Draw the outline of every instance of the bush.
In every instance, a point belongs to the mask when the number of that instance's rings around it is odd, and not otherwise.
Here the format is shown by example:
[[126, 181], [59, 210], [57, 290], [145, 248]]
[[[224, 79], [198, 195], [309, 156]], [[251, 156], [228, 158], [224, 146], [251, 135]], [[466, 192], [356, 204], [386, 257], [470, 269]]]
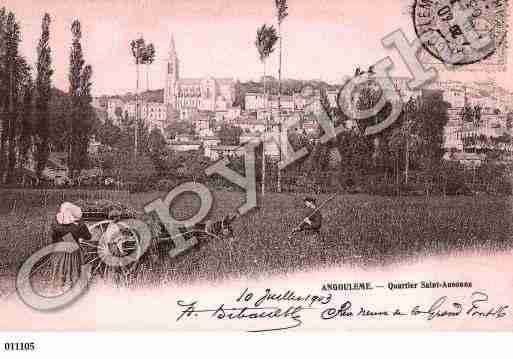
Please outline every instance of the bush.
[[364, 188], [363, 188], [360, 186], [356, 186], [352, 185], [352, 186], [347, 187], [347, 193], [352, 194], [360, 194], [365, 192]]
[[155, 187], [159, 191], [167, 192], [170, 191], [178, 185], [177, 181], [176, 180], [168, 179], [162, 179], [158, 181]]
[[392, 184], [387, 184], [383, 183], [381, 184], [371, 184], [367, 186], [366, 187], [365, 192], [372, 195], [387, 196], [394, 196], [398, 194], [398, 188], [396, 185]]
[[153, 186], [151, 182], [147, 181], [148, 182], [129, 181], [124, 183], [123, 189], [127, 190], [131, 193], [148, 192], [152, 190], [153, 190]]
[[461, 164], [452, 162], [444, 162], [440, 169], [440, 175], [442, 191], [445, 195], [471, 195], [472, 191], [471, 190], [465, 181], [465, 169]]
[[505, 176], [503, 176], [497, 180], [493, 187], [494, 187], [494, 192], [497, 194], [508, 195], [512, 195], [513, 193], [513, 187], [512, 180]]
[[388, 183], [371, 183], [365, 187], [364, 192], [372, 195], [387, 196], [421, 196], [425, 194], [424, 188], [422, 184], [417, 184], [411, 183], [407, 184], [401, 183], [402, 184]]
[[446, 195], [471, 195], [472, 192], [469, 186], [465, 183], [463, 174], [459, 176], [451, 176], [446, 179], [445, 185], [443, 185], [442, 192]]
[[121, 178], [129, 183], [148, 183], [152, 177], [156, 174], [155, 166], [149, 157], [145, 155], [140, 155], [135, 161], [131, 156], [126, 156], [119, 159], [119, 167], [116, 171]]

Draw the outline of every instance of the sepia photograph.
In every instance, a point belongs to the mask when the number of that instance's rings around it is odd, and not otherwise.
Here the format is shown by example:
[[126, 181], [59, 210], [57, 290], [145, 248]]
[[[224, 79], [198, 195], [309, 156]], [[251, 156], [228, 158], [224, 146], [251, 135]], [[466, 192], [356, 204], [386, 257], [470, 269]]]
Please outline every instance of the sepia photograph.
[[[105, 331], [248, 332], [381, 330], [458, 331], [513, 331], [513, 146], [513, 56], [509, 44], [511, 5], [508, 0], [323, 0], [210, 0], [175, 1], [169, 0], [5, 0], [0, 7], [0, 331]], [[4, 351], [34, 351], [30, 343], [5, 343]]]

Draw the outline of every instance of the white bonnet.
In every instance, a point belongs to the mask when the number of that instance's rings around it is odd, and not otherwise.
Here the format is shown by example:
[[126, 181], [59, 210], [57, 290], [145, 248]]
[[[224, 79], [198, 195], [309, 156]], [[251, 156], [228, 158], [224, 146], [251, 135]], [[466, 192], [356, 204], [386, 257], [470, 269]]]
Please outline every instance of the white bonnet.
[[62, 203], [56, 216], [58, 224], [70, 224], [76, 222], [82, 218], [82, 212], [81, 208], [72, 203], [68, 202]]

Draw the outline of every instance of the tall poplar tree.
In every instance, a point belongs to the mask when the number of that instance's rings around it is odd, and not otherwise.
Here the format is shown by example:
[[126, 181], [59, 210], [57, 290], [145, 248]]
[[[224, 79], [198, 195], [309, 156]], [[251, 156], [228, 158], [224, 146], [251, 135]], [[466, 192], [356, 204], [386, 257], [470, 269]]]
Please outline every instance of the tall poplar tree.
[[81, 44], [82, 33], [81, 24], [78, 20], [74, 20], [71, 28], [72, 36], [72, 44], [70, 53], [69, 92], [71, 108], [69, 122], [68, 164], [71, 178], [87, 165], [88, 146], [93, 129], [93, 123], [95, 114], [91, 106], [91, 89], [92, 67], [85, 64], [84, 56]]
[[4, 6], [0, 10], [0, 117], [0, 179], [3, 179], [3, 174], [6, 169], [6, 152], [7, 136], [6, 130], [8, 127], [7, 104], [8, 92], [8, 86], [6, 66], [6, 30], [7, 12]]
[[[287, 0], [275, 0], [276, 16], [278, 24], [279, 51], [279, 72], [278, 105], [279, 126], [280, 132], [280, 147], [279, 151], [280, 157], [280, 162], [282, 159], [282, 154], [281, 133], [282, 129], [281, 108], [282, 79], [282, 23], [284, 19], [288, 16], [288, 7]], [[278, 169], [278, 179], [277, 188], [278, 192], [281, 192], [281, 171], [282, 170]]]
[[80, 78], [80, 85], [79, 104], [80, 108], [79, 112], [80, 120], [80, 125], [76, 134], [77, 160], [77, 170], [85, 168], [88, 163], [88, 149], [93, 129], [93, 123], [95, 115], [94, 111], [91, 105], [92, 98], [91, 93], [92, 82], [91, 81], [93, 72], [91, 65], [86, 65], [83, 69]]
[[[255, 42], [256, 47], [258, 52], [259, 58], [263, 65], [263, 83], [264, 101], [264, 105], [266, 110], [270, 115], [271, 110], [268, 106], [267, 96], [266, 89], [266, 61], [274, 50], [276, 42], [278, 39], [274, 26], [265, 24], [257, 29], [257, 34]], [[262, 185], [261, 190], [263, 196], [265, 193], [265, 147], [262, 143]], [[268, 122], [265, 126], [271, 126]]]
[[22, 168], [26, 166], [28, 161], [29, 152], [33, 142], [33, 115], [34, 113], [33, 108], [34, 84], [30, 75], [29, 76], [23, 88], [23, 98], [22, 111], [20, 111], [20, 127], [18, 143], [19, 158], [18, 159], [19, 167]]
[[35, 93], [34, 134], [36, 173], [39, 178], [44, 169], [50, 153], [49, 145], [50, 131], [49, 127], [50, 119], [50, 114], [49, 105], [51, 98], [51, 77], [53, 73], [51, 66], [52, 61], [51, 56], [51, 49], [49, 45], [51, 20], [50, 16], [47, 12], [43, 17], [42, 22], [42, 31], [37, 50], [38, 57], [36, 66], [37, 76], [36, 74]]
[[130, 46], [132, 55], [135, 61], [136, 69], [136, 107], [135, 111], [134, 142], [134, 161], [136, 158], [138, 153], [139, 141], [140, 117], [140, 102], [139, 95], [140, 78], [139, 65], [144, 64], [146, 53], [146, 44], [144, 39], [141, 37], [137, 39], [130, 42]]
[[85, 61], [84, 62], [82, 48], [80, 40], [82, 35], [80, 21], [74, 20], [71, 27], [72, 37], [72, 44], [70, 54], [69, 91], [71, 111], [68, 121], [68, 162], [68, 167], [70, 174], [71, 179], [78, 168], [78, 139], [80, 128], [80, 98], [81, 76]]
[[11, 180], [16, 166], [17, 156], [17, 131], [19, 126], [18, 121], [18, 112], [20, 107], [18, 101], [22, 86], [23, 81], [25, 81], [29, 71], [27, 63], [19, 54], [19, 45], [21, 41], [21, 37], [20, 28], [14, 13], [9, 12], [5, 25], [3, 37], [4, 47], [3, 65], [5, 78], [5, 85], [7, 89], [7, 102], [6, 111], [4, 111], [4, 126], [2, 130], [1, 145], [2, 162], [8, 165], [3, 167], [3, 173], [2, 180], [4, 183]]

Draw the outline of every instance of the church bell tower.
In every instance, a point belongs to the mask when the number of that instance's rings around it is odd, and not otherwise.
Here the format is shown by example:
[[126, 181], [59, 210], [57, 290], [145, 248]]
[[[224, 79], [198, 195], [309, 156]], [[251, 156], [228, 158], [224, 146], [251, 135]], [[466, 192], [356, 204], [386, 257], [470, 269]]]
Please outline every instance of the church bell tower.
[[179, 78], [179, 62], [176, 51], [175, 47], [174, 38], [171, 34], [171, 39], [168, 59], [166, 73], [166, 86], [164, 96], [164, 103], [169, 106], [173, 109], [177, 110], [177, 86]]

